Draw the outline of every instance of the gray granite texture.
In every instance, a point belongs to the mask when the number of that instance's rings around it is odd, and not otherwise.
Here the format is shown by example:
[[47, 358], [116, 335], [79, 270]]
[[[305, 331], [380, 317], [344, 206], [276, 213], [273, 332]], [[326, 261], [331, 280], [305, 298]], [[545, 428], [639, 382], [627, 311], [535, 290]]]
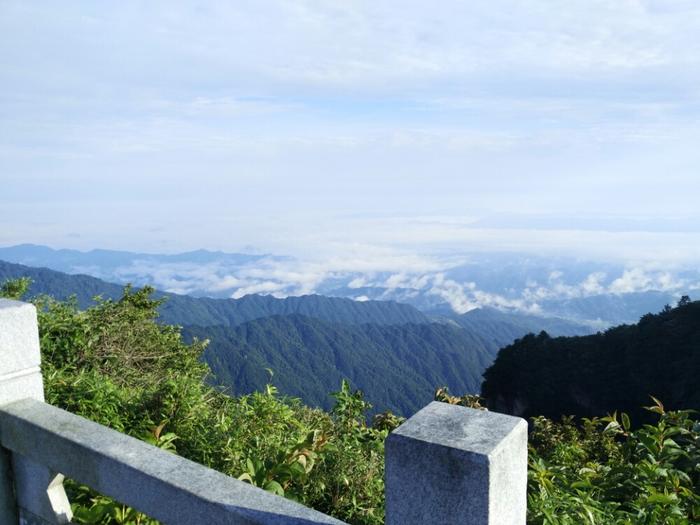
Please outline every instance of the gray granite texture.
[[392, 433], [386, 442], [386, 471], [387, 525], [452, 525], [524, 525], [526, 517], [527, 455], [527, 423], [522, 419], [492, 412], [476, 410], [444, 403], [433, 402], [417, 413]]
[[338, 520], [225, 475], [60, 409], [34, 400], [26, 399], [0, 407], [0, 439], [2, 446], [91, 487], [99, 492], [113, 497], [169, 525], [209, 524], [286, 525], [343, 524]]
[[26, 303], [4, 299], [0, 299], [0, 406], [4, 403], [27, 397], [43, 400], [43, 387], [40, 369], [40, 359], [39, 340], [36, 310], [33, 305]]
[[[69, 523], [72, 516], [69, 503], [63, 488], [63, 477], [44, 466], [34, 462], [20, 454], [4, 449], [0, 448], [0, 524], [32, 524], [52, 525]], [[0, 406], [22, 399], [31, 399], [41, 402], [44, 398], [42, 377], [40, 367], [41, 359], [36, 308], [30, 304], [12, 300], [0, 299]], [[0, 439], [4, 429], [0, 424]]]

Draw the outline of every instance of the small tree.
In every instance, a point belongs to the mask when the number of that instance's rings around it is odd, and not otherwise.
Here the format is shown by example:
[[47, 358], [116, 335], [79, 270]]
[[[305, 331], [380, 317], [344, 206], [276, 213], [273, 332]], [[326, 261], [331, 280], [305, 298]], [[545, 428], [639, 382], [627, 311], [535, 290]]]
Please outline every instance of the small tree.
[[0, 285], [0, 297], [16, 300], [20, 300], [27, 292], [31, 284], [31, 278], [26, 277], [16, 279], [8, 280]]
[[678, 302], [677, 305], [679, 307], [685, 306], [691, 303], [691, 300], [689, 296], [687, 295], [683, 295]]

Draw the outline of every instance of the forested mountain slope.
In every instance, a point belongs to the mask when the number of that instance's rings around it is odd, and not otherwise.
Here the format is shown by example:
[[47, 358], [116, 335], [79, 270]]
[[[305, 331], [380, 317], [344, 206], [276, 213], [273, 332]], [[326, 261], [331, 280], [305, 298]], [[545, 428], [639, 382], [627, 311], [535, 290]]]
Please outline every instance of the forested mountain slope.
[[495, 362], [486, 372], [482, 391], [492, 409], [524, 416], [542, 415], [553, 418], [567, 413], [587, 417], [617, 410], [628, 412], [640, 422], [648, 415], [639, 407], [651, 404], [650, 394], [659, 399], [670, 409], [700, 407], [700, 302], [683, 301], [675, 308], [669, 308], [657, 314], [645, 314], [637, 324], [620, 326], [598, 334], [580, 337], [565, 337], [551, 338], [547, 334], [529, 335], [501, 350]]
[[436, 387], [447, 385], [452, 391], [462, 393], [478, 393], [481, 382], [481, 374], [493, 360], [497, 347], [488, 347], [477, 337], [462, 329], [444, 324], [364, 325], [342, 325], [299, 315], [271, 317], [248, 322], [236, 327], [184, 327], [185, 335], [211, 339], [204, 355], [216, 378], [216, 382], [229, 388], [233, 394], [242, 394], [262, 389], [270, 380], [269, 367], [274, 373], [272, 381], [283, 394], [301, 397], [305, 403], [328, 408], [333, 404], [328, 392], [335, 391], [343, 378], [349, 379], [380, 412], [388, 409], [409, 416], [431, 400]]
[[[233, 326], [251, 320], [272, 315], [284, 315], [296, 313], [334, 322], [350, 324], [372, 323], [383, 324], [423, 323], [430, 321], [426, 316], [411, 306], [390, 301], [370, 301], [360, 302], [349, 299], [311, 295], [281, 299], [266, 295], [250, 295], [237, 299], [219, 299], [196, 297], [157, 292], [155, 296], [169, 299], [159, 308], [160, 320], [165, 323], [183, 325], [224, 325]], [[90, 305], [94, 296], [101, 295], [106, 298], [118, 298], [122, 295], [123, 286], [110, 283], [85, 275], [71, 275], [43, 268], [36, 268], [0, 261], [0, 281], [21, 277], [30, 277], [33, 281], [29, 295], [47, 294], [62, 300], [74, 294], [82, 308]]]

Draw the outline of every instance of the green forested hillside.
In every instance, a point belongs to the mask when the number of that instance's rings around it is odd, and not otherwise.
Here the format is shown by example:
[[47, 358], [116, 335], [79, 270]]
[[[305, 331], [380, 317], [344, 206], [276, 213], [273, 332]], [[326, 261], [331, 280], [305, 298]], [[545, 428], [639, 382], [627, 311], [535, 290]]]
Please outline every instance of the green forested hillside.
[[[161, 321], [168, 324], [187, 325], [224, 325], [233, 326], [251, 320], [272, 315], [285, 315], [295, 313], [339, 323], [355, 324], [368, 323], [385, 324], [424, 323], [429, 321], [426, 316], [411, 306], [389, 301], [372, 301], [360, 302], [349, 299], [311, 295], [281, 299], [270, 296], [250, 295], [237, 299], [222, 299], [202, 298], [158, 292], [155, 297], [164, 297], [168, 299], [159, 309]], [[0, 261], [0, 281], [25, 277], [31, 278], [33, 282], [30, 291], [30, 296], [46, 294], [61, 300], [75, 294], [79, 305], [84, 308], [91, 305], [96, 295], [114, 299], [121, 297], [123, 286], [110, 283], [85, 275], [71, 275], [43, 268], [36, 268]]]
[[682, 300], [678, 307], [643, 316], [638, 324], [621, 326], [591, 336], [550, 338], [546, 333], [527, 336], [500, 351], [495, 362], [486, 372], [482, 392], [493, 409], [525, 416], [542, 415], [553, 418], [565, 414], [588, 416], [619, 410], [628, 412], [639, 421], [646, 415], [639, 407], [649, 403], [650, 394], [661, 400], [671, 409], [686, 408], [700, 409], [700, 303]]
[[480, 339], [461, 329], [442, 324], [369, 325], [342, 325], [299, 315], [271, 317], [248, 322], [234, 328], [218, 326], [184, 328], [185, 335], [211, 339], [204, 356], [218, 383], [230, 388], [232, 394], [244, 394], [262, 389], [270, 380], [269, 368], [274, 372], [272, 381], [283, 394], [299, 397], [307, 404], [329, 408], [333, 402], [328, 394], [345, 378], [365, 393], [366, 399], [379, 411], [390, 410], [409, 416], [430, 401], [437, 385], [447, 385], [455, 392], [478, 393], [482, 373], [493, 360], [497, 347], [484, 345]]

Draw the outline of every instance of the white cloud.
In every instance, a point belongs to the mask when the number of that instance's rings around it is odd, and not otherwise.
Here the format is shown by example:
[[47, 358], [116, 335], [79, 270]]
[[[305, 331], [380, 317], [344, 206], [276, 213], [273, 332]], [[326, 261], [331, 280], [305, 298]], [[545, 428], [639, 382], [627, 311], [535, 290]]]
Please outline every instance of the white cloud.
[[231, 295], [232, 298], [237, 299], [250, 294], [268, 294], [277, 297], [284, 297], [289, 294], [284, 293], [284, 285], [275, 281], [264, 281], [239, 288]]
[[361, 276], [353, 279], [347, 284], [347, 287], [351, 289], [360, 288], [361, 288], [368, 285], [368, 282], [365, 277]]
[[432, 285], [428, 291], [428, 293], [439, 297], [449, 304], [453, 311], [461, 314], [479, 307], [479, 304], [469, 298], [461, 284], [453, 280], [447, 279], [441, 274], [437, 274], [434, 278]]
[[625, 268], [621, 275], [615, 278], [610, 277], [604, 272], [594, 272], [585, 277], [582, 281], [574, 283], [568, 283], [563, 280], [565, 273], [561, 271], [552, 272], [547, 286], [541, 286], [532, 281], [528, 282], [522, 296], [528, 301], [540, 301], [550, 299], [573, 299], [606, 294], [620, 294], [656, 291], [675, 293], [692, 288], [688, 280], [680, 278], [667, 271], [650, 269], [642, 267]]
[[400, 250], [352, 245], [345, 247], [344, 256], [327, 257], [320, 253], [313, 258], [262, 256], [252, 259], [219, 257], [213, 262], [201, 263], [193, 261], [165, 262], [157, 256], [137, 256], [127, 264], [114, 268], [80, 265], [72, 270], [90, 273], [109, 281], [149, 283], [162, 290], [184, 294], [199, 294], [238, 298], [248, 294], [266, 294], [282, 297], [316, 293], [346, 296], [358, 301], [374, 299], [413, 303], [426, 310], [450, 308], [459, 314], [482, 307], [535, 314], [549, 314], [553, 303], [609, 294], [617, 295], [651, 291], [657, 291], [677, 295], [700, 289], [700, 274], [694, 265], [669, 266], [662, 263], [643, 263], [622, 265], [524, 254], [473, 253], [456, 256], [452, 253], [421, 256]]
[[581, 284], [581, 289], [585, 295], [597, 295], [605, 293], [605, 288], [602, 282], [605, 279], [606, 275], [604, 272], [594, 272], [587, 276], [585, 280]]
[[641, 268], [631, 268], [624, 271], [622, 275], [613, 281], [608, 288], [608, 292], [618, 294], [654, 290], [658, 290], [672, 292], [676, 292], [687, 287], [688, 283], [681, 279], [676, 278], [667, 272], [659, 272], [651, 273]]

